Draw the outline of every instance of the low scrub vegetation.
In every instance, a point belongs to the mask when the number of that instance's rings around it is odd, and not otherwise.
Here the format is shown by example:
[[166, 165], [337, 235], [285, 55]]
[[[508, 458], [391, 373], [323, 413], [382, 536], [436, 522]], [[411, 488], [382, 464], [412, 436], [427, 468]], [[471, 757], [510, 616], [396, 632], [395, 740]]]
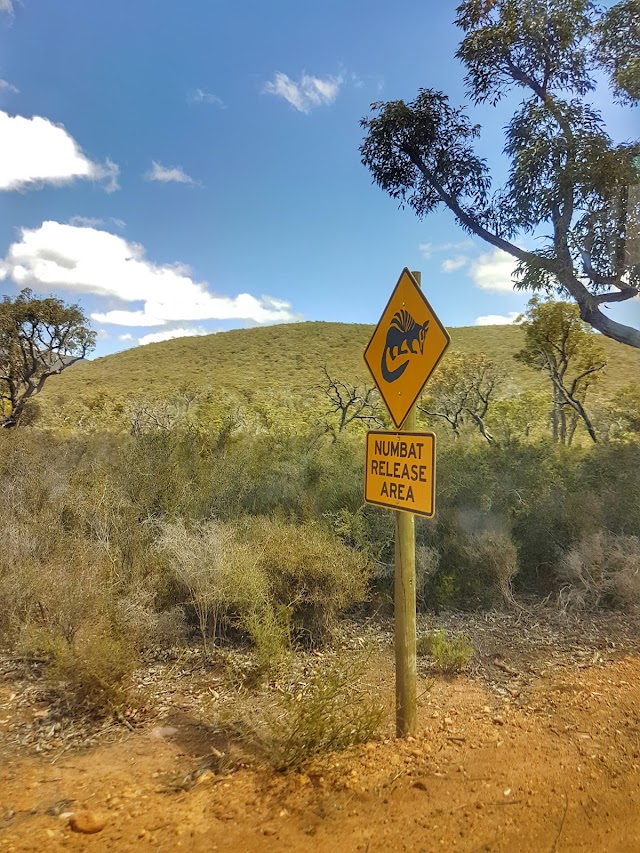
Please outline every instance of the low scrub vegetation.
[[603, 607], [634, 613], [640, 612], [640, 539], [636, 536], [628, 536], [600, 531], [582, 539], [563, 555], [558, 570], [560, 582], [565, 582], [559, 594], [559, 603], [564, 610], [593, 610]]
[[449, 638], [444, 630], [435, 629], [419, 637], [417, 643], [417, 654], [428, 658], [432, 668], [435, 672], [445, 675], [453, 675], [461, 673], [468, 667], [473, 653], [472, 647], [468, 637], [462, 634]]
[[[186, 405], [185, 414], [165, 421], [139, 413], [134, 432], [98, 431], [65, 437], [30, 426], [0, 433], [0, 632], [3, 644], [44, 661], [54, 683], [63, 683], [84, 707], [114, 707], [124, 701], [132, 670], [150, 648], [199, 641], [210, 654], [223, 642], [254, 646], [260, 671], [267, 672], [293, 649], [327, 644], [341, 614], [358, 607], [384, 608], [391, 599], [394, 531], [392, 513], [362, 503], [364, 452], [362, 430], [343, 431], [335, 441], [306, 416], [284, 422], [262, 397], [247, 417], [200, 402], [200, 415]], [[640, 602], [637, 561], [640, 532], [640, 445], [630, 440], [583, 446], [557, 446], [541, 438], [518, 440], [512, 434], [508, 442], [443, 438], [438, 451], [437, 517], [416, 520], [418, 607], [425, 609], [509, 606], [515, 594], [559, 595], [563, 607], [585, 609], [605, 606], [634, 611]]]
[[363, 655], [348, 658], [339, 656], [313, 674], [306, 683], [281, 689], [276, 702], [264, 719], [260, 731], [256, 731], [260, 750], [276, 770], [299, 770], [313, 757], [324, 752], [339, 751], [371, 740], [378, 733], [386, 712], [365, 682], [368, 659]]

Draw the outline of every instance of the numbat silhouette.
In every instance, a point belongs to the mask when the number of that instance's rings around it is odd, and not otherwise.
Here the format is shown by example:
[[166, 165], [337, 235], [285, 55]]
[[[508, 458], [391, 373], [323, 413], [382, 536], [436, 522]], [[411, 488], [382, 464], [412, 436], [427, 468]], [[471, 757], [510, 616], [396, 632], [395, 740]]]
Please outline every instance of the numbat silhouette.
[[418, 343], [419, 353], [423, 354], [424, 342], [429, 323], [428, 319], [422, 325], [418, 325], [406, 309], [395, 313], [391, 321], [387, 334], [381, 362], [381, 369], [382, 375], [386, 382], [391, 383], [398, 379], [404, 372], [409, 362], [409, 358], [392, 371], [388, 367], [387, 355], [393, 360], [402, 354], [416, 354], [418, 350], [414, 349], [414, 345]]

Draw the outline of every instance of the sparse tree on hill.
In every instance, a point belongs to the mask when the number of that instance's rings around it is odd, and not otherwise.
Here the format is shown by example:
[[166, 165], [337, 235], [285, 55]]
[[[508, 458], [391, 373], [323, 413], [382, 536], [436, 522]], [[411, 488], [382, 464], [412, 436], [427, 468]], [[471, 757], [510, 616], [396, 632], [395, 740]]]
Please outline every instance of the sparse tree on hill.
[[[487, 162], [474, 150], [481, 128], [470, 120], [463, 107], [452, 106], [444, 93], [423, 88], [414, 100], [373, 103], [374, 116], [360, 122], [368, 133], [361, 147], [362, 160], [379, 186], [422, 217], [445, 204], [462, 228], [517, 260], [516, 287], [572, 297], [584, 322], [615, 340], [640, 349], [640, 330], [611, 318], [602, 307], [637, 297], [640, 291], [640, 141], [613, 143], [600, 114], [588, 101], [599, 73], [607, 77], [615, 100], [631, 108], [640, 101], [640, 14], [637, 0], [623, 0], [605, 12], [588, 0], [465, 0], [459, 5], [456, 23], [465, 34], [456, 56], [465, 65], [467, 90], [471, 104], [496, 103], [514, 91], [523, 97], [506, 129], [505, 153], [511, 160], [506, 185], [494, 191]], [[536, 250], [522, 247], [525, 234], [544, 240]]]
[[25, 289], [15, 299], [5, 296], [0, 304], [0, 429], [18, 426], [28, 400], [41, 391], [48, 377], [59, 373], [87, 355], [95, 346], [95, 333], [89, 329], [87, 318], [77, 305], [67, 305], [60, 300], [52, 297], [41, 299], [34, 298], [30, 289]]
[[451, 428], [454, 436], [458, 438], [465, 423], [473, 423], [485, 440], [491, 444], [493, 437], [487, 429], [485, 421], [491, 403], [504, 378], [503, 372], [483, 353], [461, 355], [452, 355], [445, 360], [429, 383], [417, 409], [430, 418], [445, 420]]
[[341, 432], [354, 422], [359, 422], [370, 428], [382, 428], [385, 424], [383, 409], [379, 394], [375, 387], [367, 385], [355, 386], [331, 376], [326, 366], [322, 368], [326, 380], [317, 387], [328, 401], [329, 406], [326, 414], [325, 431], [332, 434], [334, 443]]
[[552, 385], [553, 393], [552, 423], [554, 441], [565, 444], [571, 444], [578, 421], [582, 420], [592, 440], [597, 441], [596, 432], [585, 408], [587, 393], [592, 384], [597, 381], [606, 365], [604, 349], [600, 340], [580, 318], [578, 308], [566, 302], [542, 301], [535, 296], [530, 302], [522, 323], [525, 335], [525, 346], [514, 358], [546, 373]]
[[544, 435], [548, 428], [548, 420], [549, 410], [547, 393], [543, 391], [525, 391], [515, 396], [497, 400], [492, 404], [489, 423], [492, 434], [496, 437], [496, 441], [509, 445], [515, 443], [526, 442]]

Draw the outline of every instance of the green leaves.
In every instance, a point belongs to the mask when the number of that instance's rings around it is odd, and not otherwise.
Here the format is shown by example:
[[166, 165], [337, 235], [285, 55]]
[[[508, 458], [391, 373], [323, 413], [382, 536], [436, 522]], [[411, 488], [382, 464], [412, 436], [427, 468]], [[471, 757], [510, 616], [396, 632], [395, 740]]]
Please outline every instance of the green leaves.
[[466, 81], [469, 94], [474, 103], [488, 102], [495, 104], [515, 86], [531, 88], [541, 97], [551, 91], [569, 90], [583, 95], [595, 87], [588, 71], [587, 39], [594, 23], [595, 5], [587, 0], [502, 0], [481, 2], [470, 0], [458, 7], [457, 25], [466, 33], [456, 55], [467, 68]]
[[372, 109], [378, 113], [375, 117], [361, 120], [361, 125], [369, 132], [360, 149], [362, 161], [371, 171], [375, 182], [391, 195], [412, 207], [420, 217], [434, 210], [443, 199], [442, 193], [462, 204], [481, 208], [485, 206], [490, 185], [487, 163], [475, 154], [472, 143], [479, 135], [479, 127], [471, 123], [463, 109], [450, 107], [448, 96], [430, 89], [422, 89], [415, 100], [407, 104], [403, 101], [373, 104]]
[[65, 305], [61, 300], [51, 297], [40, 299], [34, 298], [30, 289], [24, 289], [15, 299], [5, 296], [0, 304], [0, 427], [10, 427], [18, 424], [27, 400], [42, 389], [45, 381], [51, 375], [59, 373], [93, 349], [95, 345], [95, 333], [88, 327], [86, 317], [77, 305]]
[[615, 99], [623, 104], [633, 105], [640, 101], [640, 3], [636, 0], [625, 0], [614, 6], [605, 13], [599, 22], [596, 31], [598, 40], [594, 48], [594, 58], [610, 75], [611, 86]]
[[[640, 261], [637, 238], [640, 221], [640, 172], [634, 165], [640, 155], [640, 141], [613, 144], [600, 114], [586, 99], [595, 86], [595, 72], [605, 69], [618, 100], [632, 104], [640, 98], [640, 0], [623, 0], [604, 13], [589, 0], [467, 0], [458, 7], [456, 23], [465, 34], [456, 55], [465, 64], [467, 89], [471, 104], [495, 104], [516, 88], [527, 93], [505, 130], [505, 154], [511, 162], [506, 184], [492, 193], [488, 165], [474, 151], [480, 128], [467, 117], [464, 107], [452, 108], [445, 93], [423, 88], [415, 100], [373, 104], [376, 115], [360, 122], [368, 133], [361, 147], [362, 160], [379, 186], [423, 217], [443, 204], [451, 210], [460, 226], [520, 261], [520, 286], [573, 297], [585, 322], [613, 339], [640, 349], [640, 331], [612, 319], [600, 306], [633, 298], [640, 294]], [[538, 242], [536, 250], [525, 250], [523, 236], [532, 235]]]

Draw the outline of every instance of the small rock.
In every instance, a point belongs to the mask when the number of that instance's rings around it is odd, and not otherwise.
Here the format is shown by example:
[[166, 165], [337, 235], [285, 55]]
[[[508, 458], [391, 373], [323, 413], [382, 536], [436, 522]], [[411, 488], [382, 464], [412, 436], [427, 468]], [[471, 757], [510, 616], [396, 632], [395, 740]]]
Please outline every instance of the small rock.
[[493, 723], [499, 725], [504, 725], [504, 718], [498, 715], [497, 715], [493, 717]]
[[87, 812], [79, 812], [72, 814], [69, 820], [69, 827], [75, 832], [85, 834], [94, 834], [100, 832], [106, 826], [106, 820], [98, 813], [86, 811]]

